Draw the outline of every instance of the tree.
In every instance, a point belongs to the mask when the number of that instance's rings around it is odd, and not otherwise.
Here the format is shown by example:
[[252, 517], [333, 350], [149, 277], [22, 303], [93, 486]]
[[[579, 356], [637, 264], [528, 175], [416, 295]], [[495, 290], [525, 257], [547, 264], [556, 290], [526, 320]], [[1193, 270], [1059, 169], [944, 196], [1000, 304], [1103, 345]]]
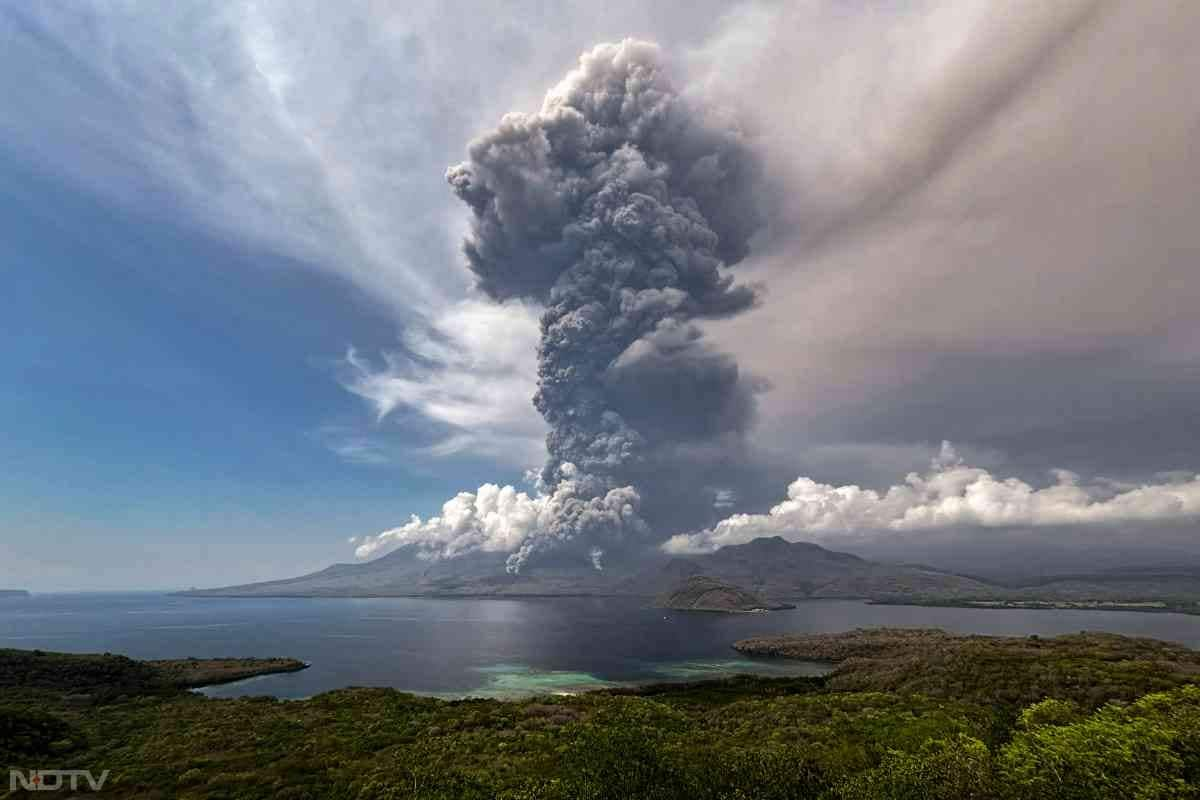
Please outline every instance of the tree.
[[855, 776], [836, 788], [835, 797], [839, 800], [986, 800], [995, 796], [991, 758], [985, 743], [960, 732], [956, 737], [928, 741], [916, 752], [889, 751], [877, 767]]

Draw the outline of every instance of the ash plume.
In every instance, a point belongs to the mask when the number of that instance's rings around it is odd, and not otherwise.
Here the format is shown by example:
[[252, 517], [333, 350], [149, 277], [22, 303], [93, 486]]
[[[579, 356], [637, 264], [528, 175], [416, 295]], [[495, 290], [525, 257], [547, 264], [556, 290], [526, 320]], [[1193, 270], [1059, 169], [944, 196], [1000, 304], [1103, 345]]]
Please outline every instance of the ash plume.
[[693, 321], [739, 313], [755, 303], [754, 290], [735, 283], [723, 268], [741, 260], [760, 221], [755, 190], [760, 168], [737, 121], [691, 103], [667, 79], [658, 47], [644, 41], [595, 46], [549, 95], [538, 113], [512, 113], [469, 145], [468, 160], [447, 170], [447, 180], [473, 214], [463, 251], [482, 291], [495, 300], [525, 299], [542, 305], [535, 405], [551, 427], [539, 486], [554, 512], [526, 536], [508, 561], [514, 572], [539, 552], [574, 542], [586, 558], [607, 541], [647, 530], [638, 512], [665, 463], [688, 444], [743, 432], [753, 414], [755, 386], [729, 357], [708, 349]]

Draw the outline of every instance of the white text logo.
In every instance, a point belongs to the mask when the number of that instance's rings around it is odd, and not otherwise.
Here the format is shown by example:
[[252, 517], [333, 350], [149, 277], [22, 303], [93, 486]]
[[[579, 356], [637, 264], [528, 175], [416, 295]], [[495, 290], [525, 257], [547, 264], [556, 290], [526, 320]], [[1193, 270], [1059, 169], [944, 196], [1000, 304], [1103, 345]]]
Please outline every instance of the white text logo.
[[15, 791], [19, 788], [29, 791], [56, 791], [69, 786], [72, 791], [77, 791], [83, 781], [93, 791], [101, 791], [110, 771], [105, 769], [96, 779], [89, 770], [38, 770], [34, 769], [25, 774], [20, 770], [10, 770], [10, 791]]

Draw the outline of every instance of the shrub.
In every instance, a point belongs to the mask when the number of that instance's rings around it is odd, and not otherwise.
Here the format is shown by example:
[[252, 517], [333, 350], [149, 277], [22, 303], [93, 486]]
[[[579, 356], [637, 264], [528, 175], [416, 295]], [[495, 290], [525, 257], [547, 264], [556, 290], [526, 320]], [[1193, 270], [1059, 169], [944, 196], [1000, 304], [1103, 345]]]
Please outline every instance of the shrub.
[[1021, 731], [1003, 749], [1000, 759], [1001, 780], [1011, 800], [1106, 800], [1110, 798], [1128, 798], [1132, 800], [1166, 800], [1195, 797], [1196, 793], [1184, 781], [1184, 760], [1173, 750], [1177, 732], [1157, 720], [1129, 718], [1117, 707], [1111, 705], [1083, 721], [1066, 725], [1040, 725]]
[[56, 751], [71, 749], [82, 744], [80, 735], [67, 723], [57, 717], [30, 708], [0, 706], [0, 765], [18, 766], [18, 762], [33, 757], [44, 756]]
[[839, 800], [984, 800], [996, 796], [990, 752], [984, 743], [963, 733], [951, 738], [928, 741], [915, 753], [891, 751], [884, 757], [879, 766], [851, 778], [837, 787], [833, 796]]
[[1066, 725], [1080, 721], [1084, 716], [1082, 709], [1073, 701], [1050, 698], [1034, 704], [1024, 709], [1020, 714], [1017, 721], [1017, 725], [1020, 729], [1027, 730], [1046, 725]]

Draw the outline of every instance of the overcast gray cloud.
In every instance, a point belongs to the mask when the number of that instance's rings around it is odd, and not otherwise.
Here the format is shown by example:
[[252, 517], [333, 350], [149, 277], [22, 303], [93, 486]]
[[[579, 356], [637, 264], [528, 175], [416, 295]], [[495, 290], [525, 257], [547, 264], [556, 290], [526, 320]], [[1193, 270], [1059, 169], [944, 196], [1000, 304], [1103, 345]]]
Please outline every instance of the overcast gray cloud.
[[[818, 477], [811, 486], [840, 495], [820, 478], [884, 489], [890, 467], [916, 468], [946, 436], [1010, 472], [1036, 504], [1064, 489], [1033, 489], [1046, 468], [1063, 466], [1155, 485], [1153, 472], [1194, 469], [1200, 421], [1198, 238], [1192, 224], [1199, 211], [1191, 186], [1200, 166], [1190, 134], [1200, 121], [1200, 105], [1176, 91], [1200, 65], [1187, 44], [1200, 25], [1200, 13], [1165, 1], [1134, 5], [1081, 0], [1060, 3], [918, 3], [895, 6], [810, 2], [789, 5], [747, 4], [730, 11], [707, 40], [683, 52], [691, 96], [728, 105], [753, 123], [755, 142], [768, 168], [770, 227], [758, 240], [743, 270], [765, 286], [760, 309], [705, 326], [742, 372], [765, 377], [753, 448], [713, 435], [674, 452], [672, 462], [701, 465], [706, 478], [656, 487], [657, 501], [703, 513], [739, 507], [766, 510], [768, 485], [780, 493], [802, 463]], [[678, 546], [711, 546], [732, 531], [812, 531], [793, 514], [731, 517]], [[621, 413], [651, 431], [687, 415], [704, 392], [666, 392], [660, 402], [630, 403]], [[1133, 497], [1093, 502], [1090, 488], [1072, 524], [1151, 522], [1150, 517], [1125, 514]], [[975, 519], [943, 517], [942, 529], [994, 523], [985, 513]], [[1031, 511], [1027, 526], [1059, 526], [1061, 515]], [[664, 374], [646, 356], [639, 387]]]
[[[773, 42], [761, 61], [726, 42], [709, 53], [766, 73], [762, 125], [774, 138], [770, 152], [792, 194], [767, 255], [746, 265], [768, 285], [760, 311], [718, 326], [712, 335], [775, 387], [762, 401], [761, 442], [927, 444], [945, 437], [1004, 452], [1019, 464], [1037, 468], [1066, 464], [1093, 471], [1138, 474], [1193, 467], [1198, 432], [1199, 243], [1193, 224], [1200, 211], [1192, 185], [1200, 167], [1194, 140], [1200, 105], [1179, 91], [1200, 64], [1189, 43], [1200, 24], [1200, 12], [1186, 3], [918, 4], [868, 14], [834, 12], [822, 4], [804, 4], [792, 14], [754, 16]], [[770, 82], [769, 76], [801, 73], [810, 80]], [[830, 19], [819, 38], [807, 26]]]

